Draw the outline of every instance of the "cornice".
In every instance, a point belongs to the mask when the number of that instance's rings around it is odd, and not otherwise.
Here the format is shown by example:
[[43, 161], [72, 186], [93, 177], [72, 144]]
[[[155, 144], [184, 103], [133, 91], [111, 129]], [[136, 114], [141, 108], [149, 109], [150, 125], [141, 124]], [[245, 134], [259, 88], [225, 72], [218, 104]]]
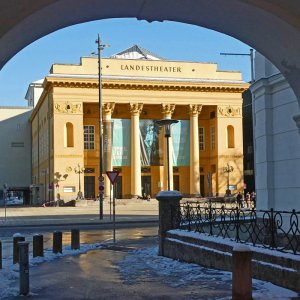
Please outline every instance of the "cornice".
[[[173, 83], [157, 84], [159, 83], [141, 83], [133, 82], [135, 83], [111, 82], [102, 82], [102, 89], [141, 90], [164, 91], [172, 91], [195, 92], [211, 92], [222, 93], [226, 92], [231, 93], [241, 93], [248, 89], [248, 84], [235, 85], [209, 84], [191, 84], [189, 83], [183, 84], [179, 82]], [[77, 88], [98, 88], [98, 82], [74, 81], [57, 80], [52, 78], [48, 82], [54, 87]]]

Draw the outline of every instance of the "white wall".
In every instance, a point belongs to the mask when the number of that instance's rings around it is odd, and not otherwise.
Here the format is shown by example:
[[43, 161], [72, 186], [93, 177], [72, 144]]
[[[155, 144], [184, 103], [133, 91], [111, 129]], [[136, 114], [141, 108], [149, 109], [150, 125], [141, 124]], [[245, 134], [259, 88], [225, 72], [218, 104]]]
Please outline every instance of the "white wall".
[[[31, 135], [29, 119], [32, 108], [24, 107], [0, 107], [0, 154], [1, 152], [0, 161], [0, 190], [4, 189], [2, 184], [6, 183], [10, 187], [28, 187], [31, 183]], [[24, 143], [24, 147], [20, 146]]]
[[300, 168], [300, 138], [298, 129], [292, 117], [300, 112], [298, 102], [295, 95], [282, 74], [263, 57], [259, 53], [256, 56], [256, 77], [257, 81], [250, 87], [253, 97], [254, 137], [255, 161], [255, 176], [257, 196], [257, 205], [258, 209], [266, 209], [273, 208], [277, 210], [283, 210], [300, 209], [300, 182], [299, 178]]

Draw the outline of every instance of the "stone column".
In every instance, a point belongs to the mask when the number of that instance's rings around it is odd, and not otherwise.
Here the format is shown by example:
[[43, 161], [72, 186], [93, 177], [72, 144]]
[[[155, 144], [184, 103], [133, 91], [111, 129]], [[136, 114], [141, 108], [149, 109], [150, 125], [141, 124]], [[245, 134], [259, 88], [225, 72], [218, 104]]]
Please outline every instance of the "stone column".
[[[165, 137], [163, 137], [163, 158], [164, 172], [163, 189], [166, 190], [168, 189], [168, 172], [167, 168], [168, 164], [167, 157], [167, 142]], [[171, 136], [169, 139], [169, 164], [170, 184], [170, 190], [174, 190], [173, 181], [173, 159], [172, 152], [173, 154], [172, 140], [172, 128], [171, 131]], [[162, 104], [162, 110], [163, 118], [166, 119], [171, 119], [175, 109], [175, 105], [173, 104]], [[164, 130], [161, 131], [164, 132]]]
[[135, 104], [130, 103], [131, 123], [131, 196], [133, 197], [137, 195], [141, 195], [141, 171], [140, 148], [140, 138], [139, 117], [141, 112], [144, 104], [137, 103], [133, 103]]
[[198, 117], [202, 109], [202, 105], [189, 105], [190, 123], [190, 192], [191, 196], [199, 196], [200, 194], [200, 169], [199, 148], [199, 136], [198, 121]]
[[157, 194], [156, 198], [159, 202], [159, 255], [164, 256], [165, 254], [164, 244], [164, 240], [168, 231], [172, 229], [178, 229], [179, 225], [180, 200], [182, 199], [182, 194], [177, 191], [162, 191]]
[[[113, 168], [112, 163], [112, 122], [111, 118], [115, 105], [115, 103], [104, 103], [102, 110], [103, 112], [103, 125], [104, 129], [103, 146], [104, 154], [105, 162], [104, 160], [105, 171], [112, 171]], [[103, 175], [105, 179], [104, 186], [104, 196], [109, 198], [110, 194], [110, 181], [107, 176], [107, 174]]]

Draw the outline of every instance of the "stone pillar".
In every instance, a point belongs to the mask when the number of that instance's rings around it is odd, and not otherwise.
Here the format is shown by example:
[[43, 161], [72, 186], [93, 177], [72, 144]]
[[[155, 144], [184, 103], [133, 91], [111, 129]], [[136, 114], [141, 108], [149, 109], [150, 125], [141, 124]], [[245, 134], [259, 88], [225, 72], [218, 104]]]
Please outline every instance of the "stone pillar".
[[[168, 164], [167, 157], [167, 142], [165, 137], [164, 136], [163, 145], [163, 158], [164, 172], [163, 189], [166, 190], [168, 189], [168, 172], [167, 168]], [[171, 136], [169, 139], [169, 164], [170, 184], [170, 190], [174, 190], [173, 181], [173, 159], [172, 152], [173, 154], [172, 139], [172, 128], [171, 131]], [[175, 109], [175, 105], [173, 104], [162, 104], [162, 110], [163, 118], [166, 119], [171, 119]]]
[[193, 196], [199, 196], [200, 194], [200, 168], [199, 147], [199, 138], [198, 119], [199, 113], [200, 113], [202, 109], [202, 105], [189, 105], [190, 125], [190, 195]]
[[[104, 133], [103, 146], [104, 154], [105, 162], [104, 160], [105, 171], [111, 171], [113, 170], [112, 161], [112, 122], [111, 118], [115, 105], [115, 103], [104, 103], [103, 108], [103, 119]], [[110, 194], [110, 183], [109, 179], [107, 175], [104, 175], [105, 180], [104, 185], [104, 196], [109, 198]]]
[[159, 202], [159, 255], [164, 256], [164, 240], [166, 236], [167, 231], [178, 228], [179, 226], [180, 201], [182, 198], [182, 194], [177, 191], [162, 191], [157, 194], [156, 198]]
[[133, 103], [135, 104], [130, 103], [131, 123], [131, 196], [133, 197], [137, 195], [141, 195], [141, 174], [140, 143], [140, 138], [139, 117], [141, 112], [144, 104], [137, 103]]
[[232, 263], [233, 261], [232, 270], [232, 300], [252, 300], [252, 271], [251, 266], [252, 252], [248, 246], [242, 245], [238, 245], [233, 248]]

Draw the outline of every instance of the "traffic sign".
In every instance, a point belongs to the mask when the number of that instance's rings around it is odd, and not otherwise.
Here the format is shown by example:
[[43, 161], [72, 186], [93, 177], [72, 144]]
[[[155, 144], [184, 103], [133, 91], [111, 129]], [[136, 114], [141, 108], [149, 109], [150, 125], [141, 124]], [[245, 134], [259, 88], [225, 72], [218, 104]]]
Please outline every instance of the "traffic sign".
[[114, 185], [114, 184], [116, 181], [119, 175], [119, 171], [107, 171], [106, 173], [112, 185]]
[[104, 186], [99, 186], [99, 190], [102, 191], [104, 190]]
[[102, 182], [104, 181], [104, 176], [99, 176], [98, 179], [101, 183]]

